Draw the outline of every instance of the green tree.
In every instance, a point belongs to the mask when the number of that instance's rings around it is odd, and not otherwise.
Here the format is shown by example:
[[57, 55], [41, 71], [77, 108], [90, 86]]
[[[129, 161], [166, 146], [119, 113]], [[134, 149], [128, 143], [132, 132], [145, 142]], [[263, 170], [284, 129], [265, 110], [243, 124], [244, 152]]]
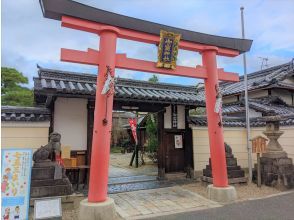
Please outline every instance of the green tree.
[[155, 117], [153, 114], [149, 114], [147, 117], [146, 126], [146, 130], [148, 141], [147, 150], [150, 152], [156, 152], [158, 147], [157, 129], [157, 125]]
[[23, 106], [32, 106], [33, 104], [33, 94], [32, 90], [23, 86], [23, 85], [28, 84], [28, 78], [24, 76], [14, 68], [1, 67], [1, 103], [2, 105]]
[[150, 82], [157, 83], [159, 80], [157, 76], [153, 74], [152, 77], [151, 77], [147, 80]]

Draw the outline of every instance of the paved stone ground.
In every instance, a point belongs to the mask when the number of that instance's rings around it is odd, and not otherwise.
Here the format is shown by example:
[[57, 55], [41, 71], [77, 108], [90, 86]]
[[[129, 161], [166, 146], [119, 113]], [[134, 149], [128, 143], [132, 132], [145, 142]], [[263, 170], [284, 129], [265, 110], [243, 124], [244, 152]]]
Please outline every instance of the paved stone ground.
[[210, 219], [217, 220], [276, 220], [294, 220], [294, 193], [292, 190], [292, 193], [288, 193], [283, 195], [279, 194], [279, 195], [266, 198], [262, 199], [252, 200], [226, 205], [222, 207], [205, 210], [196, 211], [181, 213], [157, 217], [149, 218], [144, 219], [157, 220], [176, 220], [180, 219], [189, 220], [206, 220]]
[[[135, 175], [157, 175], [158, 167], [157, 169], [157, 164], [155, 164], [146, 156], [144, 156], [145, 165], [142, 165], [137, 168], [135, 167], [135, 163], [133, 163], [133, 166], [129, 166], [130, 161], [132, 156], [132, 153], [120, 154], [122, 153], [112, 153], [110, 156], [110, 167], [111, 165], [110, 173], [110, 177], [126, 176]], [[115, 168], [127, 170], [127, 172], [123, 172], [121, 173], [115, 172]]]
[[170, 187], [158, 189], [144, 190], [132, 192], [113, 194], [109, 196], [114, 199], [116, 207], [117, 212], [122, 218], [129, 219], [136, 219], [140, 218], [144, 216], [144, 218], [149, 217], [160, 214], [177, 212], [183, 212], [197, 209], [198, 210], [221, 206], [218, 203], [211, 201], [199, 195], [187, 190], [182, 189], [181, 187], [176, 186], [174, 187]]

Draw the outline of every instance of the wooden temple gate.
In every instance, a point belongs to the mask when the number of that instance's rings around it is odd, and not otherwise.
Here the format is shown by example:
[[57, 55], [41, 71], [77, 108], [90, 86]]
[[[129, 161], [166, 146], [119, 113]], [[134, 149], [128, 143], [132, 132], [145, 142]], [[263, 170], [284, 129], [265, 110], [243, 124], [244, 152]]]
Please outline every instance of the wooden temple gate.
[[[207, 118], [209, 134], [210, 151], [212, 163], [213, 183], [214, 187], [227, 187], [228, 183], [224, 145], [223, 130], [221, 118], [221, 110], [216, 112], [215, 107], [220, 94], [218, 90], [219, 80], [224, 81], [239, 81], [239, 76], [234, 73], [226, 72], [222, 69], [217, 67], [216, 55], [223, 56], [234, 57], [250, 49], [252, 41], [248, 40], [221, 37], [203, 34], [154, 23], [124, 16], [93, 8], [79, 3], [66, 0], [41, 0], [40, 2], [44, 17], [60, 20], [63, 27], [71, 28], [96, 34], [100, 36], [99, 51], [91, 49], [85, 52], [81, 51], [65, 49], [61, 49], [61, 60], [64, 61], [99, 66], [99, 73], [97, 79], [96, 98], [94, 116], [94, 122], [90, 176], [88, 202], [102, 202], [106, 200], [107, 196], [107, 191], [110, 143], [110, 135], [112, 120], [113, 98], [113, 94], [107, 95], [101, 93], [105, 83], [105, 74], [110, 68], [112, 77], [116, 68], [155, 73], [204, 79], [205, 85]], [[199, 52], [202, 56], [202, 64], [195, 67], [178, 66], [174, 69], [157, 68], [155, 62], [129, 58], [124, 54], [116, 54], [117, 39], [120, 38], [157, 45], [160, 41], [159, 34], [160, 30], [164, 30], [181, 34], [182, 38], [179, 44], [180, 49]]]

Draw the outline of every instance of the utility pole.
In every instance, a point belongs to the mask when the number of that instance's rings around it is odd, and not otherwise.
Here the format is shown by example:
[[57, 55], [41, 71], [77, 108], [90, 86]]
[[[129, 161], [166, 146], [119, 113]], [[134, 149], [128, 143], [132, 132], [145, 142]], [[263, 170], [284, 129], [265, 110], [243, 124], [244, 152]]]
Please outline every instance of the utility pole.
[[[245, 100], [246, 118], [246, 124], [247, 138], [247, 142], [248, 160], [249, 180], [249, 183], [253, 182], [252, 181], [252, 148], [250, 142], [250, 125], [249, 112], [248, 93], [247, 74], [246, 54], [247, 53], [243, 53], [243, 58], [244, 76], [244, 80], [245, 96]], [[240, 8], [241, 12], [241, 16], [242, 34], [242, 38], [245, 39], [244, 22], [244, 8], [243, 6]]]

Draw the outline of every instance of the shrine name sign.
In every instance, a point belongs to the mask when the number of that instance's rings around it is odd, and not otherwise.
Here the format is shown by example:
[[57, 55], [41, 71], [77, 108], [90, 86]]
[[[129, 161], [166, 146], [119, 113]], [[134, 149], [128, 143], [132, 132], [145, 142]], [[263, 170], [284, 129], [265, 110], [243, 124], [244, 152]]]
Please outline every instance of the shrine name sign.
[[257, 154], [261, 153], [265, 153], [266, 151], [266, 143], [267, 139], [261, 136], [258, 136], [256, 137], [251, 140], [252, 142], [252, 153], [257, 153]]

